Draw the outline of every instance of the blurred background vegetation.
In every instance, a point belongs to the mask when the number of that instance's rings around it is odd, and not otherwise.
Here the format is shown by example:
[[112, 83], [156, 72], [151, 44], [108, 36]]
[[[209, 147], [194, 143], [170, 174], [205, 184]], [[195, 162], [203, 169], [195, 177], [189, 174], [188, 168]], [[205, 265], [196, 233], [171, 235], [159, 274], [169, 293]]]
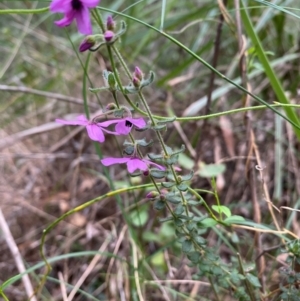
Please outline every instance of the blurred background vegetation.
[[[41, 261], [39, 250], [42, 231], [52, 221], [70, 209], [111, 190], [111, 180], [115, 188], [145, 182], [144, 177], [130, 178], [124, 169], [118, 167], [105, 171], [99, 161], [99, 154], [119, 156], [122, 151], [122, 139], [107, 137], [106, 143], [98, 147], [98, 153], [83, 129], [59, 126], [54, 119], [84, 112], [84, 98], [87, 102], [91, 113], [113, 101], [109, 92], [94, 95], [85, 88], [104, 86], [103, 69], [112, 70], [105, 47], [89, 57], [89, 53], [78, 53], [78, 47], [83, 38], [77, 31], [74, 23], [66, 29], [57, 28], [53, 22], [59, 18], [49, 12], [41, 14], [22, 14], [0, 15], [0, 150], [1, 154], [0, 205], [27, 268]], [[145, 190], [107, 199], [73, 215], [49, 233], [45, 246], [48, 257], [53, 259], [51, 276], [43, 289], [41, 300], [64, 300], [59, 278], [61, 274], [69, 289], [77, 283], [98, 249], [101, 254], [73, 300], [137, 300], [133, 266], [134, 250], [139, 261], [139, 273], [146, 300], [217, 300], [211, 290], [211, 283], [206, 279], [193, 279], [197, 271], [182, 254], [171, 223], [162, 224], [157, 220], [166, 213], [158, 213], [145, 198]], [[198, 170], [203, 164], [222, 163], [226, 165], [226, 171], [216, 177], [216, 185], [221, 203], [229, 207], [231, 211], [250, 220], [257, 220], [255, 204], [259, 205], [260, 222], [267, 225], [272, 223], [261, 182], [266, 183], [273, 202], [278, 208], [282, 206], [296, 209], [300, 206], [299, 142], [289, 124], [269, 110], [257, 110], [248, 114], [240, 113], [207, 120], [186, 122], [169, 126], [166, 136], [166, 144], [179, 147], [189, 141], [186, 153], [180, 159], [181, 168]], [[210, 87], [212, 72], [183, 49], [160, 34], [133, 20], [116, 15], [115, 21], [125, 20], [129, 29], [116, 44], [131, 69], [138, 65], [146, 74], [152, 69], [156, 75], [155, 83], [145, 91], [149, 105], [155, 113], [164, 116], [204, 115], [207, 109], [207, 96], [211, 94], [210, 113], [245, 107], [245, 98], [242, 92], [217, 76]], [[218, 27], [220, 32], [216, 69], [241, 84], [240, 53], [237, 31], [236, 1], [210, 1], [200, 0], [178, 1], [130, 0], [114, 1], [102, 0], [100, 6], [134, 17], [168, 33], [210, 64], [214, 64]], [[292, 104], [299, 104], [300, 9], [298, 0], [257, 1], [244, 1], [267, 56]], [[219, 248], [221, 258], [228, 263], [238, 251], [246, 263], [255, 265], [254, 233], [247, 231], [217, 228], [204, 234], [210, 245]], [[248, 89], [270, 104], [278, 100], [258, 58], [256, 49], [243, 29]], [[269, 252], [264, 272], [268, 292], [284, 283], [279, 274], [283, 259], [279, 258], [280, 246]], [[4, 239], [0, 235], [0, 284], [18, 273], [15, 262]], [[298, 213], [284, 209], [278, 216], [282, 226], [299, 236]], [[36, 8], [48, 6], [50, 1], [25, 1], [0, 1], [0, 9]], [[262, 162], [263, 180], [256, 170], [257, 161], [254, 155], [249, 156], [249, 127], [253, 130]], [[22, 282], [18, 281], [5, 290], [10, 300], [26, 300]], [[262, 235], [263, 250], [280, 245], [280, 239], [275, 236]], [[193, 179], [192, 185], [205, 189], [211, 189], [211, 180], [197, 175]], [[32, 285], [37, 285], [42, 268], [31, 273]], [[84, 69], [89, 58], [88, 83], [84, 83]], [[225, 292], [220, 300], [234, 300], [230, 293]], [[207, 202], [213, 205], [213, 197], [204, 193]], [[81, 257], [74, 257], [73, 252], [83, 252]], [[252, 98], [247, 105], [258, 105]], [[108, 11], [102, 10], [102, 17], [108, 16]], [[226, 20], [219, 19], [221, 11]], [[124, 76], [124, 85], [129, 83]]]

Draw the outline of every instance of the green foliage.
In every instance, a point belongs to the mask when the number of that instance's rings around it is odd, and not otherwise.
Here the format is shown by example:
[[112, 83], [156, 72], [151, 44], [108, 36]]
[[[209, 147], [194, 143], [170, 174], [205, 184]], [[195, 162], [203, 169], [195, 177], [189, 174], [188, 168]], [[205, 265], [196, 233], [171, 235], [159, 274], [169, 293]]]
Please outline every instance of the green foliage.
[[201, 168], [200, 168], [199, 172], [198, 172], [201, 177], [205, 177], [210, 178], [215, 177], [225, 172], [226, 168], [227, 167], [223, 164], [201, 164]]

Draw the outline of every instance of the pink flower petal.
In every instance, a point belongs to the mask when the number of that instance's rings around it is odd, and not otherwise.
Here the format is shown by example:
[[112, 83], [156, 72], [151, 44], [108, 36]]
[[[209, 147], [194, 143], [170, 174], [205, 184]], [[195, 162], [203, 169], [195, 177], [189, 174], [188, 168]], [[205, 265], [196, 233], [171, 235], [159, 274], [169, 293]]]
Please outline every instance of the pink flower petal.
[[142, 118], [126, 118], [126, 120], [127, 120], [137, 127], [138, 128], [142, 128], [146, 126], [146, 121]]
[[58, 26], [61, 27], [69, 26], [72, 22], [75, 17], [75, 12], [73, 11], [66, 13], [63, 19], [53, 22]]
[[53, 0], [50, 5], [50, 11], [54, 12], [58, 12], [63, 13], [70, 11], [72, 8], [71, 4], [71, 0]]
[[108, 166], [116, 164], [122, 164], [126, 163], [130, 160], [132, 159], [130, 158], [117, 158], [107, 157], [109, 158], [102, 159], [101, 162], [104, 166]]
[[107, 129], [102, 128], [102, 132], [103, 131], [106, 133], [117, 136], [117, 135], [121, 135], [119, 133], [107, 130]]
[[87, 7], [91, 8], [95, 7], [99, 4], [100, 0], [81, 0], [82, 3]]
[[121, 135], [128, 135], [130, 132], [132, 128], [132, 124], [130, 122], [130, 126], [128, 122], [129, 121], [123, 120], [118, 123], [117, 124], [115, 128], [116, 132], [120, 134]]
[[132, 158], [131, 160], [127, 162], [127, 166], [129, 173], [133, 173], [134, 171], [138, 169], [144, 171], [148, 170], [148, 166], [147, 165], [143, 160], [136, 158]]
[[99, 125], [102, 127], [107, 127], [112, 124], [117, 124], [115, 123], [121, 122], [119, 121], [123, 119], [113, 119], [111, 120], [105, 121], [97, 123]]
[[95, 124], [91, 124], [86, 126], [87, 131], [90, 138], [91, 139], [95, 141], [104, 142], [105, 140], [104, 133], [103, 135], [102, 129]]
[[84, 115], [81, 115], [77, 117], [76, 120], [68, 120], [56, 119], [55, 121], [62, 124], [69, 125], [79, 125], [86, 126], [88, 124], [88, 120], [86, 119]]
[[87, 35], [92, 34], [92, 27], [90, 18], [89, 11], [87, 7], [83, 6], [81, 10], [77, 12], [76, 11], [75, 17], [77, 24], [78, 29], [80, 33]]
[[159, 169], [161, 170], [165, 170], [166, 168], [156, 163], [149, 160], [144, 159], [143, 161], [151, 165], [153, 165]]

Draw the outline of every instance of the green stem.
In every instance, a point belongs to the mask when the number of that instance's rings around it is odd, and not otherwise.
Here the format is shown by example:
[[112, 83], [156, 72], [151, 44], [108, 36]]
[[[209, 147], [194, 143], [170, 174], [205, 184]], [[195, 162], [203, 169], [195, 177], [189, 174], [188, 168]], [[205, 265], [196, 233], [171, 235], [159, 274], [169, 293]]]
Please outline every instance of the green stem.
[[5, 301], [9, 301], [9, 300], [6, 296], [4, 292], [1, 290], [0, 289], [0, 294], [4, 299]]
[[112, 48], [120, 62], [126, 73], [129, 79], [132, 80], [132, 75], [123, 58], [120, 53], [118, 49], [113, 45]]
[[196, 198], [200, 200], [203, 205], [212, 218], [216, 221], [219, 222], [219, 221], [212, 211], [211, 210], [207, 203], [204, 200], [193, 188], [189, 187], [188, 189], [195, 197], [196, 195]]
[[44, 13], [49, 11], [49, 7], [43, 7], [45, 8], [33, 9], [10, 9], [0, 10], [0, 14], [31, 14], [40, 13]]
[[99, 10], [94, 9], [96, 10], [92, 10], [92, 14], [95, 20], [102, 31], [104, 34], [105, 30], [105, 27], [101, 16], [98, 11]]
[[251, 285], [246, 276], [246, 274], [244, 270], [240, 254], [238, 252], [237, 255], [240, 268], [241, 275], [242, 274], [245, 278], [245, 280], [244, 280], [246, 288], [248, 292], [249, 296], [251, 300], [252, 301], [256, 301], [255, 295], [253, 291], [253, 289]]

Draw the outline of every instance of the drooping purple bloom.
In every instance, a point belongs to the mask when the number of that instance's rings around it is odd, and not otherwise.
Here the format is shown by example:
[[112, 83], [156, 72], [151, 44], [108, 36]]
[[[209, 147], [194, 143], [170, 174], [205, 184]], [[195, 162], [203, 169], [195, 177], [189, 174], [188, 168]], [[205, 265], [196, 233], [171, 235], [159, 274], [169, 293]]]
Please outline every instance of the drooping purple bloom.
[[97, 123], [91, 122], [83, 115], [81, 115], [76, 118], [76, 120], [68, 120], [56, 119], [55, 121], [62, 124], [67, 125], [78, 125], [85, 126], [87, 130], [89, 138], [95, 141], [103, 142], [105, 141], [104, 132], [115, 135], [119, 135], [119, 133], [110, 131], [103, 128], [108, 126], [110, 124], [106, 125], [105, 123], [107, 122]]
[[120, 135], [125, 135], [129, 134], [131, 130], [133, 125], [140, 129], [145, 127], [146, 125], [146, 123], [144, 119], [142, 118], [131, 118], [127, 117], [129, 118], [116, 119], [107, 121], [102, 123], [108, 126], [112, 124], [116, 124], [115, 129], [116, 132]]
[[89, 13], [89, 9], [97, 6], [100, 0], [52, 0], [50, 7], [51, 12], [64, 13], [64, 18], [54, 23], [60, 27], [69, 26], [75, 18], [79, 32], [86, 35], [92, 34], [92, 28], [91, 21]]
[[135, 157], [122, 158], [118, 158], [108, 157], [109, 158], [102, 159], [101, 162], [104, 166], [108, 166], [116, 164], [124, 164], [126, 163], [129, 173], [132, 173], [137, 170], [146, 171], [148, 171], [149, 167], [149, 165], [152, 165], [156, 167], [161, 170], [165, 170], [165, 167], [146, 159], [142, 159]]

